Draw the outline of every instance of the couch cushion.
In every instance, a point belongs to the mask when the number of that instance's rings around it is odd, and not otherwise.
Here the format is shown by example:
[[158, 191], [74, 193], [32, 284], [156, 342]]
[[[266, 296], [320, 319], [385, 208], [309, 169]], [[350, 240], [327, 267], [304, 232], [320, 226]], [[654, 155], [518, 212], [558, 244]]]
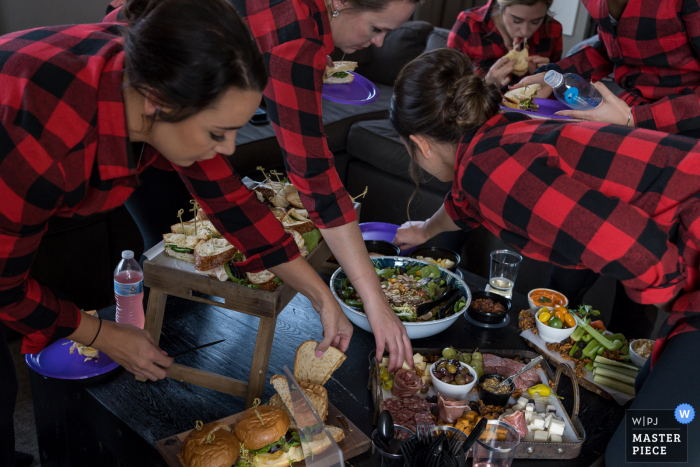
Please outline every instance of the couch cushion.
[[371, 62], [358, 66], [358, 72], [374, 82], [392, 86], [403, 66], [422, 53], [425, 48], [426, 41], [433, 27], [430, 23], [423, 21], [410, 21], [404, 23], [397, 29], [387, 34], [382, 47], [371, 46], [372, 56]]
[[[408, 152], [388, 119], [377, 120], [358, 122], [351, 127], [347, 145], [347, 153], [385, 172], [410, 181], [409, 169], [410, 159]], [[428, 174], [424, 173], [427, 181], [424, 185], [445, 194], [451, 188], [451, 183], [441, 182]]]
[[447, 47], [447, 41], [450, 31], [449, 29], [436, 27], [429, 35], [427, 39], [425, 50], [426, 52], [432, 50]]
[[[322, 103], [323, 121], [328, 145], [331, 152], [338, 152], [344, 150], [348, 136], [350, 126], [357, 121], [364, 120], [382, 118], [387, 115], [393, 87], [377, 83], [378, 97], [374, 102], [364, 105], [354, 105], [340, 104], [323, 99]], [[237, 147], [235, 153], [228, 158], [235, 170], [240, 174], [249, 176], [257, 172], [256, 167], [261, 165], [267, 169], [284, 169], [280, 147], [271, 124], [267, 124], [258, 126], [248, 123], [238, 132], [236, 140]]]

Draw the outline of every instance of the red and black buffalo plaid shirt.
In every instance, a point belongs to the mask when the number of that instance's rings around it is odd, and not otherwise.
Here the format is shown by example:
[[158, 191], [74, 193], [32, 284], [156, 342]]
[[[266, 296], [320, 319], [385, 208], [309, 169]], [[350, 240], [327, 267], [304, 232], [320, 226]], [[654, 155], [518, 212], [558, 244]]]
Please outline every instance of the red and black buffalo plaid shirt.
[[599, 80], [613, 72], [616, 83], [625, 90], [618, 96], [632, 107], [633, 116], [638, 127], [653, 129], [675, 134], [680, 133], [696, 134], [700, 127], [700, 0], [630, 0], [616, 26], [611, 19], [606, 0], [582, 0], [593, 18], [598, 24], [600, 42], [591, 47], [585, 47], [575, 54], [556, 63], [566, 72], [575, 73], [587, 79]]
[[[341, 226], [356, 220], [357, 216], [352, 202], [343, 185], [335, 168], [333, 156], [328, 147], [323, 128], [322, 117], [322, 79], [326, 65], [326, 56], [332, 53], [334, 49], [327, 9], [323, 0], [229, 0], [249, 26], [264, 57], [265, 64], [270, 78], [264, 93], [267, 110], [281, 148], [290, 182], [299, 190], [301, 199], [315, 225], [320, 228]], [[124, 21], [120, 8], [108, 14], [104, 21]], [[114, 7], [124, 4], [126, 0], [114, 0], [110, 5]]]
[[[492, 0], [486, 5], [461, 12], [458, 17], [448, 37], [447, 46], [462, 52], [470, 57], [475, 67], [481, 74], [485, 75], [496, 61], [507, 54], [509, 50], [505, 45], [502, 37], [491, 16], [491, 12], [494, 1]], [[530, 55], [537, 55], [550, 58], [550, 62], [560, 61], [562, 52], [562, 27], [559, 22], [548, 16], [532, 37], [528, 39], [528, 49]], [[522, 78], [516, 75], [511, 75], [511, 83], [517, 82]]]
[[257, 271], [294, 259], [299, 253], [295, 243], [268, 209], [242, 184], [225, 157], [220, 156], [185, 168], [171, 165], [149, 145], [141, 154], [133, 154], [127, 132], [122, 92], [124, 59], [123, 44], [117, 23], [42, 28], [0, 36], [0, 87], [3, 97], [0, 103], [0, 267], [0, 320], [25, 336], [22, 352], [35, 353], [53, 340], [70, 335], [81, 322], [78, 308], [29, 276], [30, 267], [51, 216], [79, 218], [111, 210], [123, 204], [138, 185], [138, 174], [153, 163], [168, 164], [177, 171], [190, 191], [219, 231], [233, 244], [246, 253], [248, 260], [240, 265], [244, 271]]
[[479, 128], [466, 134], [459, 145], [452, 191], [446, 196], [445, 207], [451, 218], [464, 230], [483, 225], [509, 245], [531, 258], [565, 267], [584, 268], [619, 279], [633, 300], [648, 304], [665, 303], [681, 290], [688, 292], [677, 301], [655, 347], [652, 362], [656, 362], [667, 339], [682, 332], [699, 330], [700, 326], [700, 213], [697, 200], [700, 193], [700, 145], [697, 140], [644, 129], [588, 122], [569, 124], [554, 120], [535, 120], [514, 112], [506, 112], [492, 118]]

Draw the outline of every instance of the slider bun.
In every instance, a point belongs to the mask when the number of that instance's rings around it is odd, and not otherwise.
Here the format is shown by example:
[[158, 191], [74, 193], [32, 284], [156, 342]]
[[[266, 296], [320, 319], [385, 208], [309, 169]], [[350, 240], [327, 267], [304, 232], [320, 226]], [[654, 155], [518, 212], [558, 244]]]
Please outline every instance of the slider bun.
[[[286, 412], [278, 407], [266, 405], [267, 406], [259, 406], [255, 409], [248, 409], [236, 425], [234, 431], [239, 440], [243, 443], [246, 449], [251, 450], [256, 450], [278, 440], [285, 435], [289, 428], [290, 424], [290, 419]], [[265, 424], [262, 424], [256, 413], [256, 409]]]
[[[183, 443], [181, 452], [177, 455], [184, 467], [229, 467], [234, 464], [239, 457], [240, 451], [240, 443], [236, 435], [231, 432], [231, 428], [226, 423], [220, 422], [213, 422], [204, 425], [201, 430], [194, 429], [188, 435]], [[213, 438], [209, 444], [206, 440], [210, 434]]]

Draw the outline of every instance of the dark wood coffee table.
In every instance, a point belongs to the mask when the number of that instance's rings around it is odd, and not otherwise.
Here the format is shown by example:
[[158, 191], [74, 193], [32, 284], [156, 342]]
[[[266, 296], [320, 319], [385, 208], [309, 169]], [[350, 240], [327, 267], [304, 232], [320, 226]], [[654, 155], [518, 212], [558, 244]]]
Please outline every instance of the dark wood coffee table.
[[[130, 373], [118, 370], [100, 381], [76, 382], [46, 378], [33, 373], [31, 378], [42, 466], [165, 466], [154, 446], [156, 441], [192, 428], [196, 420], [208, 422], [242, 411], [243, 399], [170, 379], [140, 384]], [[177, 362], [239, 379], [247, 379], [254, 346], [258, 319], [220, 307], [169, 297], [160, 345], [170, 353], [199, 344], [226, 338], [222, 344], [178, 358]], [[369, 354], [375, 344], [371, 334], [356, 328], [345, 362], [326, 385], [330, 401], [366, 434], [371, 435], [373, 407], [367, 386]], [[520, 467], [542, 466], [587, 467], [597, 464], [624, 414], [624, 408], [582, 388], [580, 418], [587, 432], [587, 439], [578, 458], [567, 461], [539, 461], [517, 460], [512, 464]], [[524, 296], [516, 296], [510, 313], [511, 321], [506, 328], [491, 330], [475, 327], [462, 317], [450, 328], [437, 336], [412, 342], [416, 348], [444, 347], [450, 345], [463, 348], [498, 349], [529, 349], [517, 331], [517, 313], [528, 305]], [[317, 315], [305, 298], [298, 294], [279, 316], [267, 377], [281, 373], [284, 365], [293, 366], [295, 348], [308, 338], [320, 340], [322, 329]], [[573, 394], [569, 380], [564, 377], [560, 389], [567, 410], [571, 410]], [[465, 280], [473, 290], [483, 290], [485, 279], [465, 272]], [[370, 452], [346, 462], [351, 466], [372, 466]], [[114, 319], [114, 307], [100, 310], [101, 317]], [[265, 387], [265, 400], [275, 393], [270, 384]]]

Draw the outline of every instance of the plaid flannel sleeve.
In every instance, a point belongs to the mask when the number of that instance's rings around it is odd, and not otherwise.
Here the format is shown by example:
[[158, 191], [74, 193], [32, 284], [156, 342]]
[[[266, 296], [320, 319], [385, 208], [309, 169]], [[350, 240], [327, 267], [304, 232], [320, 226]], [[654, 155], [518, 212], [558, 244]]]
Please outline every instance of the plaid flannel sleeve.
[[334, 166], [333, 156], [328, 148], [323, 129], [321, 96], [323, 71], [326, 65], [326, 53], [322, 42], [308, 39], [300, 39], [280, 44], [264, 55], [270, 78], [264, 94], [268, 113], [281, 147], [289, 179], [299, 191], [301, 199], [315, 225], [321, 228], [335, 227], [347, 224], [357, 219], [352, 201], [345, 189]]
[[298, 248], [292, 237], [284, 230], [281, 224], [268, 208], [260, 202], [252, 191], [245, 187], [225, 157], [220, 155], [212, 159], [196, 163], [189, 167], [172, 166], [177, 170], [187, 187], [216, 228], [228, 241], [246, 254], [246, 261], [238, 264], [241, 270], [248, 272], [257, 272], [295, 259], [300, 253]]
[[451, 191], [445, 196], [444, 206], [448, 214], [455, 224], [463, 230], [468, 231], [473, 229], [481, 225], [482, 221], [480, 217], [468, 204], [467, 200], [455, 200]]
[[[579, 75], [587, 80], [601, 80], [613, 72], [614, 65], [610, 59], [605, 45], [602, 41], [598, 41], [592, 46], [586, 46], [574, 54], [564, 58], [555, 64], [563, 73], [573, 73]], [[544, 71], [541, 67], [537, 72]]]
[[471, 33], [471, 30], [466, 16], [466, 12], [462, 11], [459, 15], [448, 36], [447, 47], [458, 50], [468, 55], [469, 50], [467, 40]]
[[[670, 95], [652, 103], [634, 106], [632, 112], [636, 126], [649, 129], [675, 134], [700, 129], [700, 88], [693, 89], [685, 88], [678, 94]], [[700, 0], [684, 0], [681, 12], [681, 17], [691, 44], [696, 53], [700, 57]]]

